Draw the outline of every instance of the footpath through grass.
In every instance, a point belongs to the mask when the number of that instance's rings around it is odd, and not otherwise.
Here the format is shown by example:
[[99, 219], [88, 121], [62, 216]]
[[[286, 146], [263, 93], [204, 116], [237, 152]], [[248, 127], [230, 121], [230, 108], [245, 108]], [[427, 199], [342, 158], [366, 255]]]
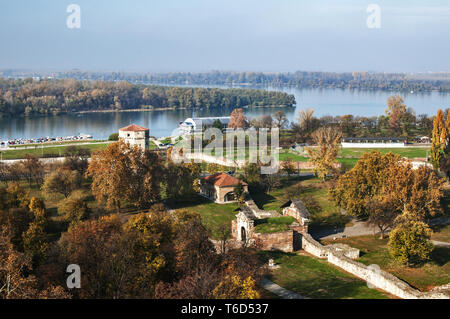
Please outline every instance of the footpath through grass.
[[333, 265], [329, 264], [326, 260], [321, 260], [305, 254], [300, 254], [277, 252], [261, 252], [261, 256], [265, 261], [272, 257], [275, 262], [280, 268], [273, 270], [268, 278], [284, 288], [310, 298], [329, 299], [382, 299], [389, 298], [389, 295], [379, 290], [369, 288], [366, 282], [343, 271]]
[[388, 238], [381, 240], [376, 236], [371, 235], [338, 239], [334, 241], [329, 240], [323, 242], [324, 244], [337, 243], [344, 243], [361, 250], [361, 257], [357, 260], [365, 265], [377, 264], [384, 270], [403, 280], [412, 286], [423, 291], [428, 291], [434, 287], [446, 284], [450, 282], [450, 249], [446, 248], [436, 247], [432, 253], [431, 260], [421, 265], [413, 267], [408, 267], [397, 262], [390, 254], [387, 247]]

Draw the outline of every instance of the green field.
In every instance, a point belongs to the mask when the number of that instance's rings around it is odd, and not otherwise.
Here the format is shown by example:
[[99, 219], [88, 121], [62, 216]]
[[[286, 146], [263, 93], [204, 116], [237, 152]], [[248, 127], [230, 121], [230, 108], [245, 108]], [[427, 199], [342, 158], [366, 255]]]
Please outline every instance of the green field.
[[108, 142], [104, 140], [93, 140], [89, 139], [91, 140], [80, 140], [64, 141], [54, 142], [36, 143], [30, 144], [12, 145], [8, 147], [16, 149], [19, 148], [32, 147], [51, 146], [55, 146], [71, 144], [76, 144], [91, 143], [95, 143]]
[[450, 282], [450, 249], [447, 248], [435, 247], [430, 261], [421, 265], [414, 267], [408, 267], [400, 264], [393, 259], [389, 253], [387, 246], [388, 239], [381, 240], [376, 237], [371, 235], [338, 239], [334, 241], [324, 241], [323, 244], [338, 243], [344, 243], [361, 250], [361, 257], [357, 260], [365, 265], [377, 264], [384, 270], [403, 280], [412, 286], [423, 291], [427, 291], [434, 287], [446, 284]]
[[[30, 155], [41, 158], [62, 157], [70, 146], [60, 145], [62, 146], [46, 147], [38, 147], [30, 149], [23, 149], [19, 148], [12, 150], [0, 151], [0, 158], [4, 160], [17, 159], [25, 159], [27, 154]], [[107, 146], [111, 144], [108, 143], [101, 142], [99, 143], [84, 144], [75, 147], [87, 149], [92, 153], [92, 152], [106, 149]], [[151, 140], [149, 143], [149, 150], [157, 149], [157, 147]]]
[[310, 228], [342, 226], [347, 223], [347, 219], [340, 214], [340, 209], [331, 202], [328, 197], [328, 184], [323, 182], [321, 179], [313, 177], [292, 177], [290, 178], [281, 178], [281, 187], [273, 190], [268, 194], [261, 192], [250, 194], [256, 203], [262, 210], [274, 210], [281, 213], [282, 209], [281, 206], [290, 199], [287, 191], [291, 190], [291, 194], [295, 197], [302, 199], [307, 207], [311, 214], [311, 219]]
[[236, 216], [237, 212], [235, 211], [238, 207], [237, 203], [225, 204], [218, 204], [198, 195], [195, 195], [192, 201], [184, 202], [170, 202], [169, 207], [173, 209], [181, 209], [201, 214], [202, 221], [207, 228], [211, 233], [212, 237], [216, 239], [219, 237], [219, 231], [221, 226], [224, 225], [231, 231], [231, 222]]
[[[14, 159], [24, 159], [28, 153], [30, 155], [41, 158], [52, 157], [62, 157], [70, 146], [57, 146], [53, 147], [49, 147], [30, 149], [19, 149], [13, 150], [1, 151], [1, 157], [3, 160]], [[105, 149], [109, 144], [102, 143], [98, 144], [88, 144], [77, 146], [89, 150], [92, 152]]]
[[318, 299], [381, 299], [390, 298], [387, 294], [379, 290], [368, 288], [366, 282], [349, 274], [330, 264], [327, 261], [318, 259], [305, 254], [300, 254], [277, 252], [261, 252], [261, 256], [265, 261], [272, 257], [275, 262], [280, 268], [273, 270], [270, 275], [269, 279], [286, 289], [290, 290], [306, 297]]
[[258, 220], [255, 221], [255, 226], [254, 231], [257, 233], [274, 233], [289, 230], [289, 224], [290, 226], [293, 222], [297, 222], [295, 218], [290, 216], [283, 216], [279, 217], [276, 217], [266, 218]]
[[338, 157], [343, 158], [360, 158], [364, 153], [372, 151], [372, 150], [377, 151], [383, 154], [390, 152], [397, 154], [403, 157], [411, 158], [425, 158], [430, 153], [429, 148], [421, 148], [408, 147], [404, 148], [376, 148], [372, 149], [366, 148], [342, 148], [339, 153]]

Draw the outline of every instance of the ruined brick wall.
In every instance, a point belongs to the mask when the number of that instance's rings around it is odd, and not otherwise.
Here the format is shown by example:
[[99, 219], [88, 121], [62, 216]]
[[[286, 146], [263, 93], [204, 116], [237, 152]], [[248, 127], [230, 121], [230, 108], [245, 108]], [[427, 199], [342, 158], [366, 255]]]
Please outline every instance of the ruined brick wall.
[[257, 246], [264, 250], [270, 250], [274, 249], [279, 250], [286, 252], [294, 252], [294, 232], [291, 230], [288, 231], [265, 234], [258, 233], [254, 233], [252, 237], [255, 241]]

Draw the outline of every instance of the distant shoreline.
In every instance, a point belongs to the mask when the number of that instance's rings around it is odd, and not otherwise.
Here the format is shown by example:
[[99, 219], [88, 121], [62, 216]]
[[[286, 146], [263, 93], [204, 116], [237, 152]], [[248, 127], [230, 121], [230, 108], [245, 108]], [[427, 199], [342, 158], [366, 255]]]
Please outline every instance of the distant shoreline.
[[[191, 109], [193, 108], [180, 107], [176, 108], [170, 107], [166, 108], [147, 108], [129, 109], [117, 110], [113, 109], [99, 110], [91, 110], [81, 111], [70, 113], [64, 113], [67, 114], [79, 114], [96, 113], [100, 113], [129, 112], [152, 111], [163, 111], [184, 110]], [[243, 109], [258, 108], [285, 108], [296, 107], [295, 105], [291, 106], [281, 105], [283, 106], [277, 105], [264, 105], [260, 106], [254, 105], [250, 105], [242, 107]], [[201, 110], [199, 109], [192, 109], [195, 110]], [[216, 109], [214, 108], [209, 108], [212, 109]]]

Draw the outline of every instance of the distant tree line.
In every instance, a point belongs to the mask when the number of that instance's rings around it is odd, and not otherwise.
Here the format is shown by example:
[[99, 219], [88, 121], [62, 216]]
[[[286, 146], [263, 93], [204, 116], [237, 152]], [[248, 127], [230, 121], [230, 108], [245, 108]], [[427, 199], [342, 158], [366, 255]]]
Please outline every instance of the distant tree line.
[[[430, 91], [450, 92], [450, 75], [446, 73], [441, 73], [421, 75], [414, 75], [402, 73], [387, 73], [353, 72], [340, 73], [326, 72], [310, 72], [302, 71], [283, 73], [239, 72], [228, 72], [216, 71], [201, 73], [141, 73], [112, 72], [108, 73], [75, 70], [71, 71], [46, 74], [58, 78], [71, 78], [81, 80], [126, 81], [137, 83], [146, 83], [180, 85], [215, 85], [248, 84], [256, 86], [289, 86], [301, 88], [330, 88], [376, 90], [425, 92]], [[30, 73], [20, 73], [12, 71], [2, 71], [5, 76], [41, 76], [44, 74]]]
[[0, 79], [0, 115], [19, 116], [54, 114], [69, 112], [100, 110], [115, 110], [141, 108], [229, 108], [253, 106], [292, 106], [295, 102], [294, 96], [280, 92], [251, 89], [228, 89], [206, 88], [171, 87], [131, 84], [127, 82], [79, 81], [72, 79], [54, 80], [48, 79], [44, 80], [22, 79]]

